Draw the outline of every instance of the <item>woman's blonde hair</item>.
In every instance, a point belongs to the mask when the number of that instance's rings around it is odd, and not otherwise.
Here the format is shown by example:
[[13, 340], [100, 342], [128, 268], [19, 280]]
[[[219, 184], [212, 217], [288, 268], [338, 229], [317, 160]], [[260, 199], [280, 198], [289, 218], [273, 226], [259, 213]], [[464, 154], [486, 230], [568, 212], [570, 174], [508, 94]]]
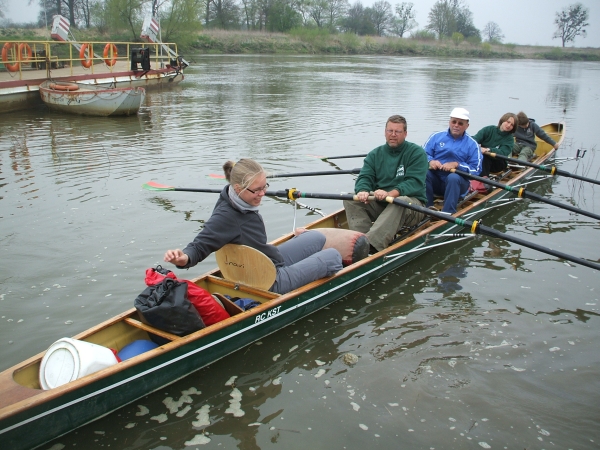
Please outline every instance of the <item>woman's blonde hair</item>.
[[252, 159], [242, 159], [235, 163], [232, 161], [227, 161], [223, 166], [224, 173], [227, 180], [231, 185], [238, 185], [244, 189], [248, 188], [252, 184], [256, 177], [265, 172], [261, 165]]

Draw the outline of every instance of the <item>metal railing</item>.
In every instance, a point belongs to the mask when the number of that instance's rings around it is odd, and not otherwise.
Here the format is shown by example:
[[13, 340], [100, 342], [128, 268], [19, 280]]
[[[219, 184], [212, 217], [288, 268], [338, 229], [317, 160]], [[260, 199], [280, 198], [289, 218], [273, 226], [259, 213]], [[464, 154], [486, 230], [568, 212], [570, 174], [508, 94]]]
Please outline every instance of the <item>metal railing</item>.
[[[22, 74], [34, 70], [43, 70], [47, 72], [46, 77], [50, 78], [50, 71], [57, 69], [70, 69], [70, 75], [86, 73], [106, 73], [127, 71], [131, 70], [131, 55], [133, 49], [149, 48], [151, 70], [161, 69], [172, 63], [172, 54], [178, 55], [177, 45], [173, 43], [123, 42], [108, 42], [90, 41], [81, 43], [72, 41], [32, 41], [21, 40], [17, 41], [5, 41], [2, 48], [2, 63], [0, 67], [0, 71], [13, 73], [13, 77], [19, 73], [19, 79], [23, 79]], [[125, 69], [123, 63], [127, 63]]]

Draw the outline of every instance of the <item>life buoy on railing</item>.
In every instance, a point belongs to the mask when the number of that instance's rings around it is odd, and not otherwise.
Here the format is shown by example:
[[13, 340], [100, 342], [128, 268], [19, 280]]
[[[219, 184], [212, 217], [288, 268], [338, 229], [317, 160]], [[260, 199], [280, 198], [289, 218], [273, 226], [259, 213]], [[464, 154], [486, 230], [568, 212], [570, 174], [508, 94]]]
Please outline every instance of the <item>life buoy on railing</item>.
[[[79, 58], [80, 56], [82, 66], [85, 68], [90, 68], [92, 64], [92, 55], [93, 55], [90, 44], [86, 43], [82, 45], [82, 46], [79, 53]], [[88, 50], [88, 54], [89, 58], [85, 55], [86, 49]]]
[[50, 89], [58, 90], [63, 91], [75, 91], [79, 89], [79, 87], [77, 84], [69, 83], [64, 83], [60, 84], [56, 83], [50, 83], [49, 86]]
[[18, 49], [20, 62], [28, 62], [31, 60], [32, 56], [32, 50], [30, 46], [26, 43], [20, 43]]
[[[104, 60], [104, 61], [108, 66], [112, 66], [116, 63], [118, 55], [117, 48], [115, 44], [109, 43], [105, 46], [103, 54]], [[109, 55], [111, 55], [113, 59], [109, 59]]]
[[[2, 61], [8, 71], [13, 72], [18, 71], [20, 67], [19, 56], [19, 45], [13, 42], [13, 43], [8, 42], [4, 44], [2, 51]], [[13, 49], [13, 54], [15, 57], [15, 61], [13, 64], [9, 64], [8, 54], [11, 49]]]

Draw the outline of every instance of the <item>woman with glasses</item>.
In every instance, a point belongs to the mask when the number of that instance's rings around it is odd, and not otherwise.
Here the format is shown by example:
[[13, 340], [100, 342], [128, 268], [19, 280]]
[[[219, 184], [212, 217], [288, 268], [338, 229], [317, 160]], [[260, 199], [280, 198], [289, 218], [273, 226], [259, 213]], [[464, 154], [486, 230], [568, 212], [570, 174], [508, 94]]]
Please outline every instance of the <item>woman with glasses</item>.
[[323, 250], [326, 238], [323, 234], [315, 231], [305, 232], [278, 246], [268, 244], [264, 222], [258, 208], [269, 186], [266, 180], [266, 174], [261, 165], [250, 159], [242, 159], [236, 163], [228, 161], [222, 166], [228, 183], [222, 191], [211, 216], [195, 239], [183, 249], [168, 250], [164, 256], [164, 261], [169, 262], [180, 268], [192, 267], [228, 243], [246, 245], [261, 251], [272, 260], [277, 270], [276, 281], [269, 290], [281, 294], [288, 292], [315, 280], [332, 275], [342, 269], [342, 258], [338, 250], [331, 248]]

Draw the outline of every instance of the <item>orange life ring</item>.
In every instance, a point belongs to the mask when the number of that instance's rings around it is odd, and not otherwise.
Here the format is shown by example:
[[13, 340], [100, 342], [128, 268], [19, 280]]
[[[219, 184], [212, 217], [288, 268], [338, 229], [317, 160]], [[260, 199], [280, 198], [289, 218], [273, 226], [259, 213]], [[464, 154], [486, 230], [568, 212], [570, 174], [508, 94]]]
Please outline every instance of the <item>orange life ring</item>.
[[[19, 60], [22, 62], [27, 62], [31, 60], [32, 56], [32, 50], [30, 46], [26, 43], [21, 43], [18, 48]], [[23, 53], [23, 50], [25, 50], [25, 53]]]
[[[105, 46], [104, 50], [103, 55], [105, 63], [109, 66], [113, 66], [116, 63], [118, 54], [116, 45], [115, 44], [109, 43]], [[108, 59], [109, 55], [109, 53], [112, 53], [112, 59]]]
[[59, 83], [50, 83], [49, 86], [50, 90], [51, 89], [63, 91], [75, 91], [79, 89], [79, 87], [77, 84], [69, 83], [57, 84]]
[[[8, 71], [13, 72], [18, 71], [20, 67], [20, 63], [18, 59], [18, 49], [19, 47], [17, 43], [10, 43], [8, 42], [4, 44], [2, 51], [2, 61]], [[16, 60], [13, 65], [8, 63], [8, 54], [12, 47], [13, 50], [13, 54]]]
[[[79, 54], [81, 61], [82, 66], [85, 68], [90, 68], [92, 65], [92, 53], [90, 44], [86, 43], [84, 44], [83, 44], [80, 50]], [[86, 56], [85, 52], [88, 47], [89, 47], [88, 53], [89, 57], [89, 60]]]

